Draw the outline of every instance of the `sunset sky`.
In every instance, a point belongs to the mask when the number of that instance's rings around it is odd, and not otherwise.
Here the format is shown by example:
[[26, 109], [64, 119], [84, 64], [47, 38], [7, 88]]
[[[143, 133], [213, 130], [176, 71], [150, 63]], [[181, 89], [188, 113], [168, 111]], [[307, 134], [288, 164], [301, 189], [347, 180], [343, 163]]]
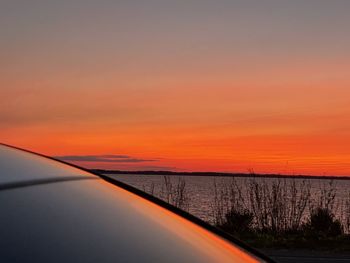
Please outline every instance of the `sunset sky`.
[[213, 1], [201, 0], [174, 1], [160, 0], [93, 1], [87, 0], [3, 0], [0, 4], [0, 141], [74, 162], [85, 167], [134, 170], [214, 171], [272, 173], [326, 175], [350, 175], [350, 0], [217, 0]]

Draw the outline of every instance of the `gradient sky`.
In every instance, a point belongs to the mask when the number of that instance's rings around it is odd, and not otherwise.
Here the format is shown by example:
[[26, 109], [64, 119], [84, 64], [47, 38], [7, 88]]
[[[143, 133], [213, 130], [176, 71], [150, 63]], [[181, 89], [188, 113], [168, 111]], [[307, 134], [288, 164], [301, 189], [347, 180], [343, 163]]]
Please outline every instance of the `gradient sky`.
[[226, 0], [148, 1], [30, 0], [3, 0], [0, 4], [0, 141], [54, 156], [60, 156], [87, 167], [121, 169], [168, 169], [180, 171], [219, 171], [271, 173], [334, 175], [350, 175], [350, 0]]

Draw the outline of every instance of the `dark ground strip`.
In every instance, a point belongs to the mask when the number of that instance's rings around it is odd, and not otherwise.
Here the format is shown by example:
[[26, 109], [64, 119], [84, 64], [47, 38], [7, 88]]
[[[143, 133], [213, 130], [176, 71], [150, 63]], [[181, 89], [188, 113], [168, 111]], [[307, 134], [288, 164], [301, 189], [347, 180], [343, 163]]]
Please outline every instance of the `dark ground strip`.
[[318, 262], [325, 263], [341, 263], [350, 262], [350, 253], [340, 253], [342, 252], [337, 253], [335, 252], [331, 253], [331, 252], [327, 253], [322, 251], [292, 250], [277, 250], [270, 249], [266, 250], [262, 250], [264, 253], [279, 263], [314, 263]]

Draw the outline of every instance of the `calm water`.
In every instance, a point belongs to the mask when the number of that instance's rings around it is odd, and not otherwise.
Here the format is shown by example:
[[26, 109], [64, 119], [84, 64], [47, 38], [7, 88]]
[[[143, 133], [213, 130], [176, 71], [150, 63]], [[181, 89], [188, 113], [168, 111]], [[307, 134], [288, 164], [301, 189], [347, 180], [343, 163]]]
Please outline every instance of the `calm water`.
[[[189, 212], [206, 221], [212, 222], [213, 218], [212, 209], [212, 205], [214, 201], [214, 182], [217, 186], [219, 188], [229, 184], [233, 180], [229, 177], [197, 176], [170, 176], [170, 179], [173, 184], [176, 184], [180, 178], [185, 180], [186, 184], [186, 191], [189, 196], [190, 200]], [[109, 175], [123, 182], [145, 191], [148, 192], [154, 191], [153, 193], [157, 196], [164, 186], [164, 176], [160, 175], [127, 175], [120, 174], [116, 175]], [[350, 180], [333, 180], [333, 185], [336, 189], [336, 199], [339, 204], [347, 198], [350, 190]], [[330, 180], [310, 179], [312, 197], [316, 197], [319, 194], [321, 190], [329, 185]], [[246, 186], [247, 178], [236, 177], [237, 182], [242, 186], [242, 190]], [[277, 179], [266, 178], [256, 179], [259, 180], [264, 180], [268, 183]], [[296, 180], [297, 184], [302, 182], [302, 179], [285, 179], [288, 183], [292, 180]]]

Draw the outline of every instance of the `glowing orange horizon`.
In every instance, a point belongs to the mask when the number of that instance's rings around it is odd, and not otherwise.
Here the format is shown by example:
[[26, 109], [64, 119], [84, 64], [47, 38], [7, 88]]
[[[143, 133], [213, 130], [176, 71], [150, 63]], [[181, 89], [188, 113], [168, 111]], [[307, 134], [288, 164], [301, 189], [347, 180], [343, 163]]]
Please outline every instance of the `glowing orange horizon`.
[[126, 170], [159, 170], [192, 171], [237, 172], [247, 173], [252, 170], [257, 173], [303, 174], [318, 175], [350, 175], [348, 162], [349, 158], [347, 151], [349, 145], [345, 135], [328, 138], [323, 136], [288, 136], [256, 135], [225, 139], [209, 139], [205, 136], [192, 139], [174, 135], [168, 135], [171, 140], [157, 140], [152, 137], [143, 137], [137, 134], [122, 137], [118, 140], [111, 135], [112, 139], [104, 135], [101, 140], [100, 135], [90, 135], [82, 136], [78, 134], [74, 135], [67, 134], [58, 136], [44, 136], [30, 142], [31, 138], [21, 137], [19, 145], [15, 143], [19, 139], [13, 140], [13, 144], [52, 156], [69, 155], [91, 155], [122, 154], [145, 161], [137, 163], [119, 163], [76, 161], [71, 162], [89, 168], [113, 169]]
[[[215, 102], [215, 107], [207, 100], [177, 108], [170, 100], [167, 106], [155, 104], [143, 99], [151, 109], [145, 108], [134, 116], [128, 118], [124, 116], [112, 118], [120, 111], [113, 106], [94, 104], [92, 100], [78, 102], [74, 96], [69, 98], [69, 104], [75, 102], [76, 111], [72, 106], [55, 103], [44, 111], [35, 112], [38, 107], [33, 105], [21, 105], [13, 111], [19, 115], [30, 114], [31, 109], [44, 120], [5, 124], [0, 133], [3, 142], [53, 156], [68, 155], [88, 155], [121, 154], [141, 159], [154, 159], [154, 162], [126, 163], [77, 162], [77, 164], [90, 168], [96, 168], [130, 170], [165, 170], [188, 171], [246, 172], [251, 169], [258, 173], [305, 174], [316, 175], [350, 175], [350, 160], [349, 119], [350, 113], [342, 99], [350, 95], [350, 91], [346, 91], [329, 109], [311, 110], [301, 109], [295, 113], [291, 104], [284, 114], [278, 113], [279, 109], [275, 104], [266, 106], [262, 100], [260, 107], [265, 108], [267, 113], [261, 113], [254, 108], [258, 105], [231, 105], [225, 96]], [[53, 95], [42, 94], [35, 103], [42, 104]], [[90, 103], [95, 116], [81, 118], [79, 115], [88, 115], [91, 111], [87, 107]], [[130, 107], [143, 105], [140, 100], [128, 102]], [[162, 116], [153, 116], [152, 113], [163, 112]], [[94, 90], [95, 96], [100, 94]], [[58, 119], [58, 113], [63, 115]]]

